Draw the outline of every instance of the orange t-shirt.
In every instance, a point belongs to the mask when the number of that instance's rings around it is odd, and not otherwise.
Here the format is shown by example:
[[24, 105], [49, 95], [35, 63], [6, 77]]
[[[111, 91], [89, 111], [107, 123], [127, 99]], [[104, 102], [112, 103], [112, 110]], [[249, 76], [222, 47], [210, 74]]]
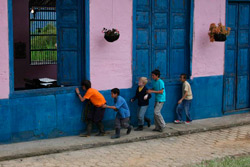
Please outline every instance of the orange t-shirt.
[[98, 90], [91, 88], [89, 88], [84, 96], [85, 99], [89, 99], [92, 103], [94, 105], [97, 107], [100, 107], [106, 103], [106, 101], [104, 97]]

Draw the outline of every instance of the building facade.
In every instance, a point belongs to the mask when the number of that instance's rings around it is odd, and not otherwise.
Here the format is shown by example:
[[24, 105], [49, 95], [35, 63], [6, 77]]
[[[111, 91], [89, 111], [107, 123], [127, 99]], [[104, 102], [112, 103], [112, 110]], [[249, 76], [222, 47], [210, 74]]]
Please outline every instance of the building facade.
[[[100, 0], [56, 0], [57, 58], [57, 64], [35, 65], [30, 64], [31, 53], [30, 48], [31, 44], [30, 29], [34, 20], [30, 18], [31, 9], [29, 0], [0, 0], [0, 59], [0, 143], [7, 143], [64, 136], [76, 135], [85, 130], [85, 125], [81, 120], [83, 105], [75, 94], [75, 88], [79, 86], [83, 79], [89, 79], [92, 83], [92, 87], [98, 89], [105, 97], [108, 104], [114, 104], [109, 90], [116, 87], [121, 89], [121, 94], [127, 101], [131, 110], [131, 123], [136, 126], [137, 120], [136, 103], [130, 103], [130, 98], [134, 96], [139, 76], [145, 76], [151, 80], [151, 70], [159, 69], [166, 88], [166, 102], [162, 111], [162, 115], [167, 123], [172, 122], [176, 118], [175, 111], [178, 100], [181, 96], [181, 84], [178, 80], [181, 73], [188, 74], [194, 97], [191, 109], [191, 118], [196, 119], [215, 117], [221, 117], [225, 115], [249, 112], [250, 105], [249, 98], [250, 19], [250, 0]], [[210, 42], [208, 32], [210, 24], [220, 22], [231, 28], [231, 33], [225, 42]], [[39, 78], [55, 78], [59, 87], [49, 88], [27, 89], [25, 81]], [[112, 44], [104, 40], [102, 30], [104, 28], [117, 28], [120, 33], [120, 38]], [[111, 110], [106, 110], [104, 121], [105, 129], [112, 129], [116, 113]], [[22, 42], [25, 46], [23, 57], [18, 57], [16, 43]], [[150, 101], [150, 106], [146, 115], [153, 120], [153, 110], [154, 102], [153, 97]], [[151, 87], [150, 80], [147, 87]]]

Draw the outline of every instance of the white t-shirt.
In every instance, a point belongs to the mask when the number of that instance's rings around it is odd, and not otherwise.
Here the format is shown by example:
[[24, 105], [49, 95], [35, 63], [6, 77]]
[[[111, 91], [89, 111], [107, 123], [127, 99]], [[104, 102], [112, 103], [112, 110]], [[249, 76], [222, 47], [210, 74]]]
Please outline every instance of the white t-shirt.
[[192, 92], [190, 84], [186, 81], [185, 81], [182, 86], [182, 96], [184, 96], [185, 92], [187, 92], [187, 96], [186, 96], [185, 100], [192, 100], [193, 98]]

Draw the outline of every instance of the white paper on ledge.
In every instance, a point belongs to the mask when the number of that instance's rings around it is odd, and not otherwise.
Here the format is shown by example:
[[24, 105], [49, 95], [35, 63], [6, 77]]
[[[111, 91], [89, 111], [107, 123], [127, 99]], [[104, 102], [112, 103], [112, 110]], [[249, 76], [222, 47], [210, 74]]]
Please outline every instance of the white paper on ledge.
[[54, 83], [42, 83], [39, 85], [47, 86], [52, 84]]
[[47, 83], [53, 82], [57, 81], [55, 79], [47, 78], [39, 78], [39, 81]]

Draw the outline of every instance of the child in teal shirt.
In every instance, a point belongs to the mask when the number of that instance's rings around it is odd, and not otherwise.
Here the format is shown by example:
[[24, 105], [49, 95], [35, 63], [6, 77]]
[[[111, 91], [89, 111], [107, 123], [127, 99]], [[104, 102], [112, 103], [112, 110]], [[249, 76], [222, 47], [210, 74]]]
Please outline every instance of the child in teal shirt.
[[159, 78], [160, 76], [160, 72], [159, 70], [155, 70], [151, 72], [153, 81], [152, 83], [153, 85], [153, 89], [147, 91], [147, 93], [155, 93], [155, 100], [154, 115], [155, 129], [153, 131], [163, 132], [163, 130], [165, 127], [165, 122], [161, 114], [161, 110], [166, 100], [165, 93], [165, 89], [164, 82]]

